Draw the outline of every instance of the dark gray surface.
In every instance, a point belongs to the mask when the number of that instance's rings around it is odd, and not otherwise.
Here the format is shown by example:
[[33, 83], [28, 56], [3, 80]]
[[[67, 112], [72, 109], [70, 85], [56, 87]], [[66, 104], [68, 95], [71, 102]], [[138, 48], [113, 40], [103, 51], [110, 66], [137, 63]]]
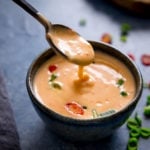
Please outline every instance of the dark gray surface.
[[[10, 0], [0, 0], [0, 67], [4, 71], [6, 83], [12, 106], [14, 112], [18, 130], [20, 137], [21, 146], [23, 150], [70, 150], [78, 150], [82, 149], [89, 150], [93, 149], [110, 150], [125, 150], [128, 138], [128, 131], [125, 125], [119, 129], [110, 137], [104, 140], [93, 143], [69, 143], [50, 133], [36, 113], [31, 103], [26, 90], [25, 81], [27, 70], [32, 60], [47, 48], [48, 44], [45, 39], [44, 28], [35, 20]], [[32, 4], [54, 23], [64, 24], [72, 28], [78, 32], [84, 37], [89, 40], [99, 41], [102, 34], [107, 32], [113, 35], [113, 45], [125, 53], [133, 52], [136, 58], [136, 62], [141, 71], [145, 81], [150, 81], [150, 67], [145, 67], [141, 65], [140, 58], [141, 54], [146, 53], [150, 54], [150, 19], [144, 19], [133, 16], [129, 14], [126, 14], [102, 0], [73, 0], [75, 1], [67, 0], [27, 0]], [[137, 106], [135, 111], [139, 113], [143, 119], [143, 125], [149, 127], [150, 127], [150, 120], [144, 118], [143, 113], [143, 107], [146, 101], [146, 97], [150, 92], [149, 90], [144, 90], [140, 102]], [[132, 30], [129, 35], [127, 43], [120, 42], [120, 25], [125, 22], [127, 22], [132, 25]], [[149, 140], [140, 139], [139, 146], [139, 150], [147, 150], [150, 145]], [[79, 22], [82, 18], [86, 20], [86, 26], [84, 27], [79, 26]]]

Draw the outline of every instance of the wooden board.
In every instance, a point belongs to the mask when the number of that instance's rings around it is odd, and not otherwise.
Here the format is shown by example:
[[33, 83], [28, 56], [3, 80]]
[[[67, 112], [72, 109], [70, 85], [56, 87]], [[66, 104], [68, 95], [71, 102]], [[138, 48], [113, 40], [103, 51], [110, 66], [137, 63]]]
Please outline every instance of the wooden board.
[[116, 4], [122, 8], [124, 8], [130, 11], [131, 12], [135, 13], [136, 14], [146, 16], [150, 16], [150, 0], [109, 0]]

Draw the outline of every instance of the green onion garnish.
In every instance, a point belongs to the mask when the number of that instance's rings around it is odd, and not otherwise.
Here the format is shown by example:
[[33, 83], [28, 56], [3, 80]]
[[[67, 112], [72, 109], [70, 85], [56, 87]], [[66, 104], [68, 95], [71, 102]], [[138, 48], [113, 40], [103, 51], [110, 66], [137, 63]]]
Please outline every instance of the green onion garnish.
[[99, 116], [95, 108], [94, 110], [93, 108], [92, 112], [93, 118], [98, 118]]
[[127, 40], [127, 36], [130, 30], [131, 30], [131, 26], [129, 24], [125, 23], [124, 22], [121, 26], [121, 34], [120, 39], [122, 42], [126, 42]]
[[100, 117], [108, 116], [116, 112], [116, 111], [112, 109], [112, 110], [107, 111], [99, 114]]
[[142, 120], [138, 114], [136, 112], [135, 117], [135, 119], [139, 127], [143, 126], [142, 125]]
[[123, 79], [119, 79], [117, 82], [117, 85], [120, 86], [124, 84], [124, 80]]
[[137, 121], [133, 118], [129, 118], [127, 122], [127, 125], [128, 129], [133, 129], [131, 128], [139, 127], [139, 125]]
[[51, 78], [50, 76], [49, 82], [53, 82], [58, 76], [57, 75], [53, 73], [52, 75], [51, 73]]
[[79, 22], [80, 27], [81, 26], [85, 26], [86, 24], [86, 20], [85, 19], [81, 19]]
[[147, 96], [147, 100], [146, 104], [147, 106], [150, 105], [150, 95]]
[[129, 133], [130, 137], [128, 141], [127, 150], [137, 150], [138, 148], [138, 141], [139, 137], [145, 138], [149, 138], [150, 136], [150, 128], [141, 127], [142, 125], [142, 121], [140, 117], [139, 117], [137, 113], [136, 113], [134, 118], [129, 118], [127, 122], [127, 126], [130, 131]]
[[112, 109], [102, 113], [98, 113], [95, 108], [94, 110], [93, 108], [92, 112], [93, 118], [96, 118], [108, 116], [115, 113], [117, 111]]
[[123, 91], [121, 91], [120, 94], [121, 95], [125, 97], [128, 95], [127, 92]]
[[135, 127], [131, 128], [129, 135], [130, 133], [130, 137], [132, 137], [139, 138], [141, 133], [141, 132], [140, 128]]
[[61, 89], [62, 87], [60, 83], [58, 82], [51, 82], [52, 87], [56, 88], [57, 89]]

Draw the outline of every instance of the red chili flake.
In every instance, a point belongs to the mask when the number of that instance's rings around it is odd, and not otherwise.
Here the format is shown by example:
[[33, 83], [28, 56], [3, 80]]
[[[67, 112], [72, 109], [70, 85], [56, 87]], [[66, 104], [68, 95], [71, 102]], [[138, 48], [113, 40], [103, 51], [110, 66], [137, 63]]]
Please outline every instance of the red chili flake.
[[135, 56], [133, 54], [129, 53], [127, 54], [134, 62], [135, 60]]
[[150, 66], [150, 55], [148, 54], [143, 54], [141, 57], [141, 61], [143, 65], [148, 66]]
[[57, 66], [55, 65], [50, 65], [48, 68], [49, 71], [52, 72], [56, 70], [57, 68]]
[[103, 42], [111, 44], [112, 42], [112, 38], [110, 34], [106, 33], [104, 34], [103, 34], [100, 40]]
[[70, 102], [66, 104], [65, 107], [67, 110], [68, 111], [74, 114], [76, 114], [83, 115], [84, 113], [83, 107], [79, 104], [75, 102]]

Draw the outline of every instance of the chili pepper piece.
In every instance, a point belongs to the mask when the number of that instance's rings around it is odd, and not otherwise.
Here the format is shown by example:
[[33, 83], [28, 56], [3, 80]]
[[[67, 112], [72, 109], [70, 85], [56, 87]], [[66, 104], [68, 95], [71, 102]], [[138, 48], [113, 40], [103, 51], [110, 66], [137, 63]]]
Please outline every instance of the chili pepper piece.
[[129, 53], [126, 55], [130, 56], [128, 57], [132, 59], [131, 60], [135, 61], [135, 56], [133, 54]]
[[104, 34], [103, 34], [100, 40], [103, 42], [110, 44], [112, 43], [112, 38], [110, 34], [106, 33]]
[[79, 104], [73, 101], [74, 102], [70, 102], [65, 105], [65, 107], [67, 111], [72, 113], [75, 114], [83, 115], [84, 113], [83, 107]]
[[141, 57], [141, 61], [143, 65], [148, 66], [150, 66], [150, 55], [146, 54], [143, 54]]
[[57, 68], [57, 66], [55, 65], [50, 65], [48, 68], [48, 69], [50, 72], [54, 72]]

